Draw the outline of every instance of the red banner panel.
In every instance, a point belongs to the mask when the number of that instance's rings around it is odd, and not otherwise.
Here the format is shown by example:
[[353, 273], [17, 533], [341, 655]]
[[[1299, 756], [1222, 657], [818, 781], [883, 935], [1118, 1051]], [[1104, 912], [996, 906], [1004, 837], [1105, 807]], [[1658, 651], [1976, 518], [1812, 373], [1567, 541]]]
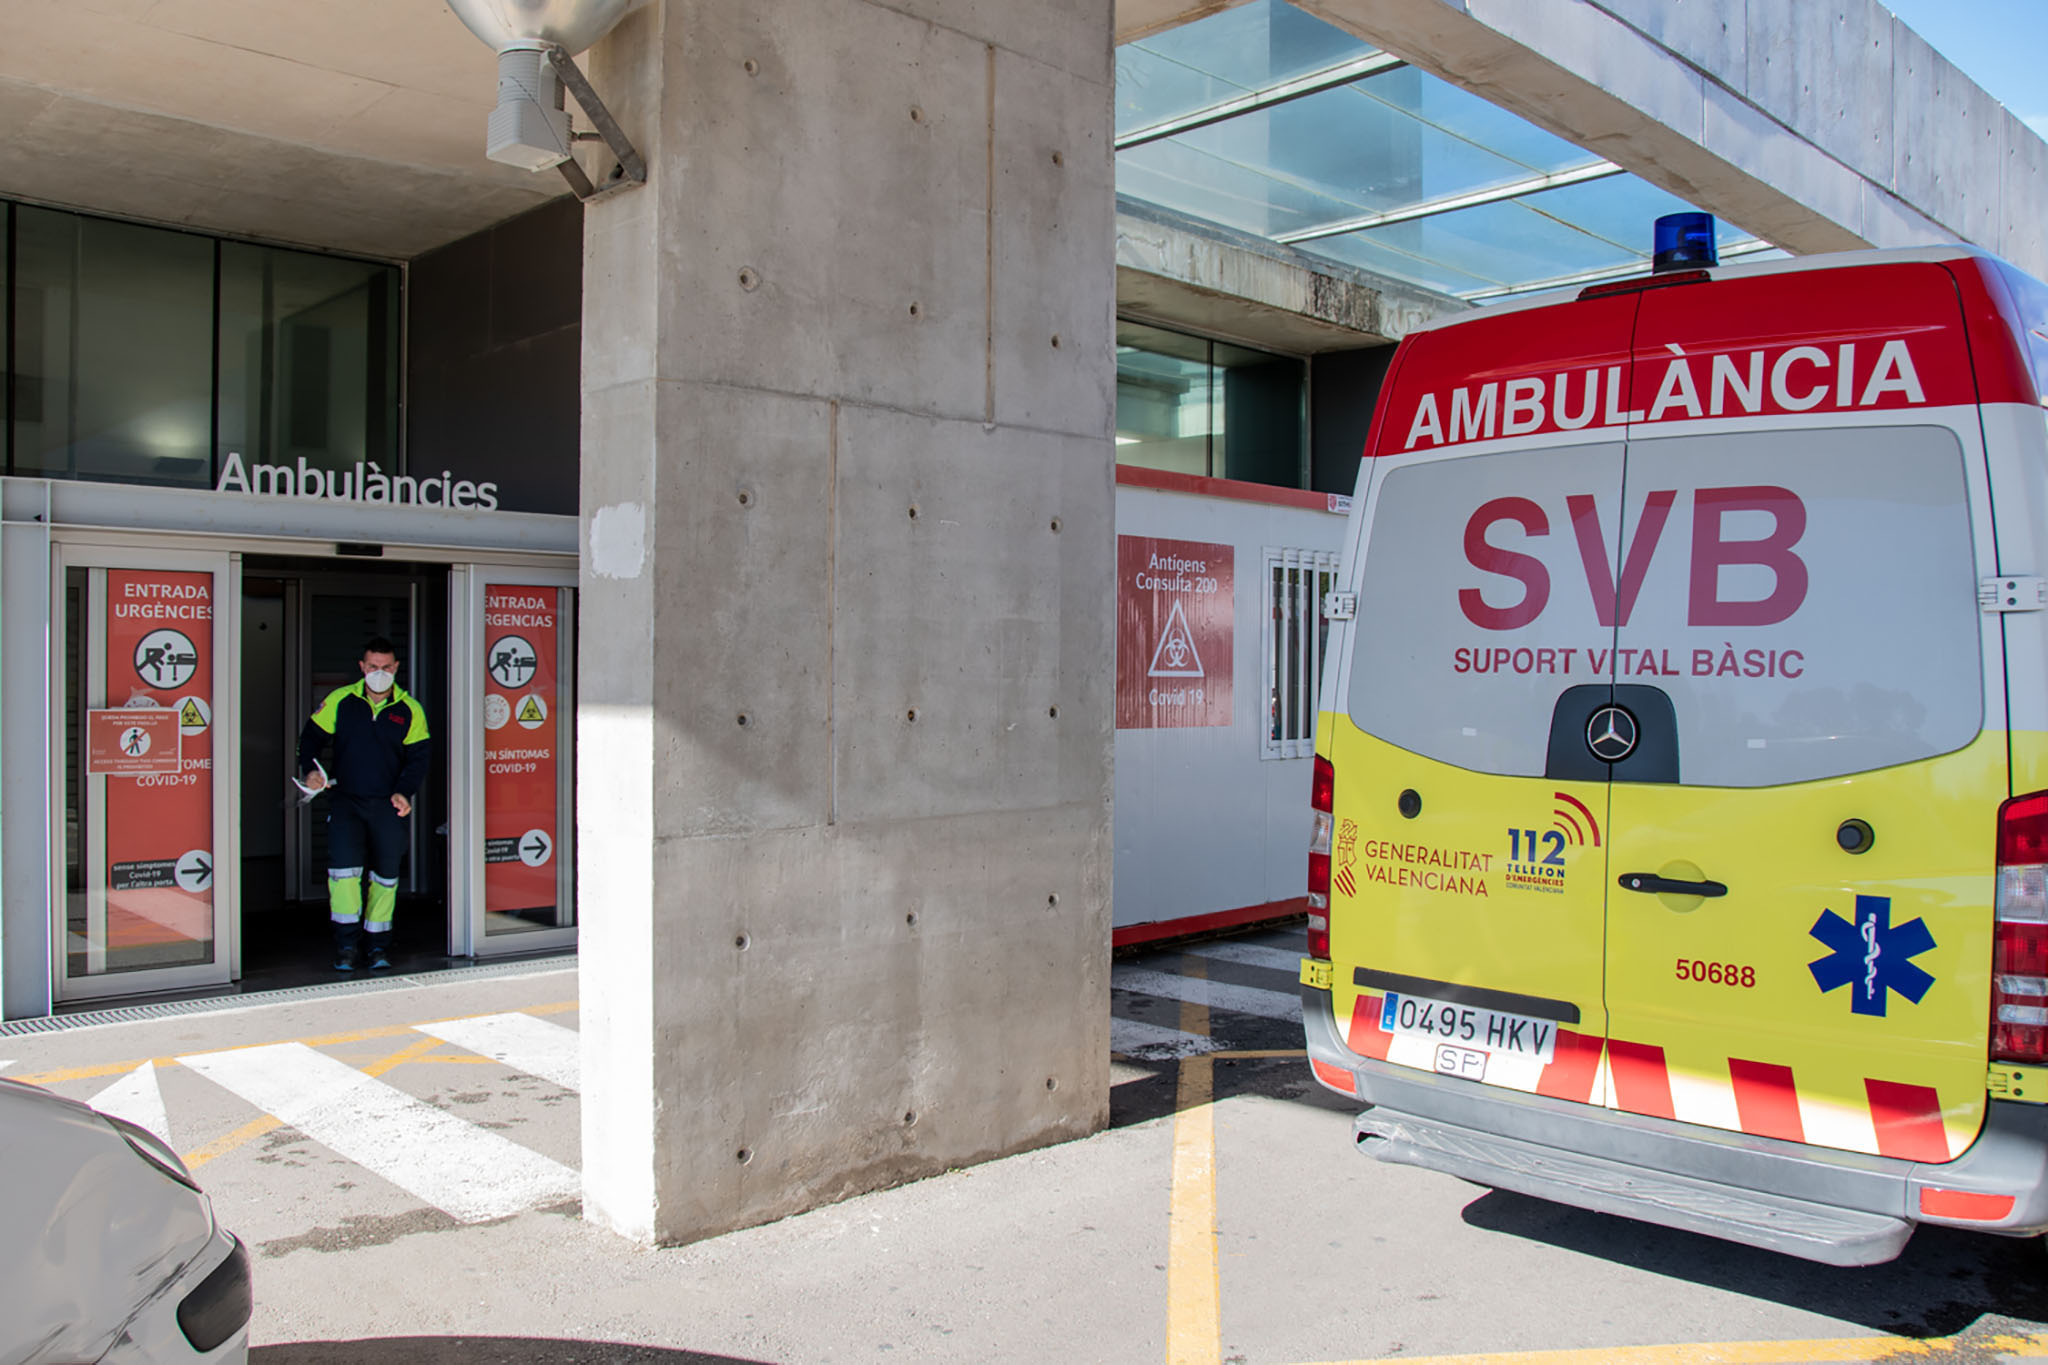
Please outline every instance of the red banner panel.
[[1224, 726], [1230, 725], [1234, 618], [1232, 546], [1136, 536], [1118, 536], [1118, 631], [1116, 727], [1149, 728]]
[[485, 910], [552, 922], [558, 899], [555, 854], [561, 826], [557, 714], [561, 588], [492, 584], [485, 588], [484, 767]]
[[106, 946], [109, 969], [212, 961], [213, 841], [213, 575], [206, 572], [108, 569], [106, 575], [105, 697], [112, 710], [161, 708], [161, 714], [140, 714], [132, 726], [112, 731], [117, 751], [139, 730], [153, 750], [175, 735], [176, 767], [106, 778], [104, 860], [107, 906]]

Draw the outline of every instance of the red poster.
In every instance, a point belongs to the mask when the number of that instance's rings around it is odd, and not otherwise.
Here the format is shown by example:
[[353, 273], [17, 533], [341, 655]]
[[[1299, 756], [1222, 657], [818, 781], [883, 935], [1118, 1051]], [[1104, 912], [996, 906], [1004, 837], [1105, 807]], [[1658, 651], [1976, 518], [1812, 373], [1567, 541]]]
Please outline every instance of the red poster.
[[558, 899], [555, 854], [560, 828], [556, 699], [559, 646], [558, 622], [562, 588], [493, 584], [485, 588], [484, 764], [485, 911], [522, 914], [552, 922]]
[[1226, 726], [1232, 722], [1231, 691], [1234, 621], [1232, 546], [1133, 536], [1118, 536], [1117, 728], [1150, 728]]
[[87, 712], [87, 772], [92, 775], [176, 774], [182, 771], [180, 733], [177, 713], [168, 707], [123, 707], [112, 709], [92, 709]]
[[[110, 569], [106, 571], [105, 701], [109, 709], [162, 708], [175, 719], [180, 757], [176, 771], [106, 776], [104, 858], [107, 915], [105, 944], [110, 969], [212, 961], [213, 850], [212, 695], [213, 673], [213, 575], [209, 573]], [[165, 721], [153, 717], [137, 726], [161, 736]]]

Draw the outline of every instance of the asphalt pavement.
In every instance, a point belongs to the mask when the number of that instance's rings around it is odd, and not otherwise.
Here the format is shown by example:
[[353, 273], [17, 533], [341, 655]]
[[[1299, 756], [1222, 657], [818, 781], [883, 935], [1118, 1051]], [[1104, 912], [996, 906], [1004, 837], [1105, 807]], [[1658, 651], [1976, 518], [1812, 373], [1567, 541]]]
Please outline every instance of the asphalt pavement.
[[0, 1072], [114, 1109], [167, 1135], [256, 1256], [258, 1365], [545, 1362], [1099, 1361], [1215, 1365], [1441, 1360], [1549, 1365], [2048, 1357], [2048, 1257], [2040, 1244], [1926, 1229], [1892, 1265], [1846, 1271], [1546, 1203], [1358, 1157], [1350, 1144], [1351, 1105], [1313, 1085], [1303, 1059], [1293, 970], [1300, 933], [1282, 930], [1118, 962], [1115, 972], [1112, 1126], [1102, 1134], [860, 1198], [680, 1249], [645, 1251], [579, 1218], [576, 979], [572, 962], [532, 964], [509, 974], [459, 972], [147, 1020], [0, 1038]]

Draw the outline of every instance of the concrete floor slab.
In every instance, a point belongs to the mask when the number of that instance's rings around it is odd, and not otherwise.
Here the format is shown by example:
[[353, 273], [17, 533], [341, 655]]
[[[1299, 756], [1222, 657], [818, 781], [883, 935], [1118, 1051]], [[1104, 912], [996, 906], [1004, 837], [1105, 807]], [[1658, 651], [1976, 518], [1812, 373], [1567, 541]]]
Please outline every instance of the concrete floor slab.
[[1350, 1149], [1350, 1104], [1314, 1085], [1301, 1062], [1298, 1022], [1227, 1011], [1228, 988], [1284, 992], [1298, 932], [1282, 930], [1188, 953], [1159, 951], [1122, 967], [1116, 1011], [1203, 1046], [1115, 1060], [1109, 1131], [673, 1250], [644, 1251], [582, 1220], [573, 1199], [470, 1223], [173, 1059], [295, 1043], [430, 1112], [563, 1166], [577, 1165], [580, 1099], [573, 1089], [524, 1069], [505, 1039], [575, 1027], [574, 980], [567, 972], [333, 995], [264, 1007], [6, 1039], [12, 1074], [88, 1100], [151, 1070], [174, 1139], [214, 1198], [219, 1217], [256, 1251], [258, 1365], [569, 1363], [719, 1365], [735, 1362], [1169, 1361], [1225, 1365], [1382, 1361], [1662, 1364], [1897, 1358], [1986, 1360], [2048, 1355], [2048, 1300], [2039, 1245], [1929, 1229], [1891, 1266], [1839, 1270], [1467, 1185], [1436, 1174], [1361, 1160]]

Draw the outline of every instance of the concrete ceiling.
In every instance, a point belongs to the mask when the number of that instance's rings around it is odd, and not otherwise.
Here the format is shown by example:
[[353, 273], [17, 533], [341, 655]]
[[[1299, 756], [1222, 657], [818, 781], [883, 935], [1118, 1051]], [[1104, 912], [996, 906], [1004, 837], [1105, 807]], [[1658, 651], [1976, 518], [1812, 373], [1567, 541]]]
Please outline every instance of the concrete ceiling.
[[6, 0], [7, 38], [0, 46], [0, 195], [385, 258], [407, 259], [561, 195], [565, 186], [554, 171], [536, 175], [496, 165], [483, 157], [484, 123], [496, 95], [495, 59], [439, 0]]

